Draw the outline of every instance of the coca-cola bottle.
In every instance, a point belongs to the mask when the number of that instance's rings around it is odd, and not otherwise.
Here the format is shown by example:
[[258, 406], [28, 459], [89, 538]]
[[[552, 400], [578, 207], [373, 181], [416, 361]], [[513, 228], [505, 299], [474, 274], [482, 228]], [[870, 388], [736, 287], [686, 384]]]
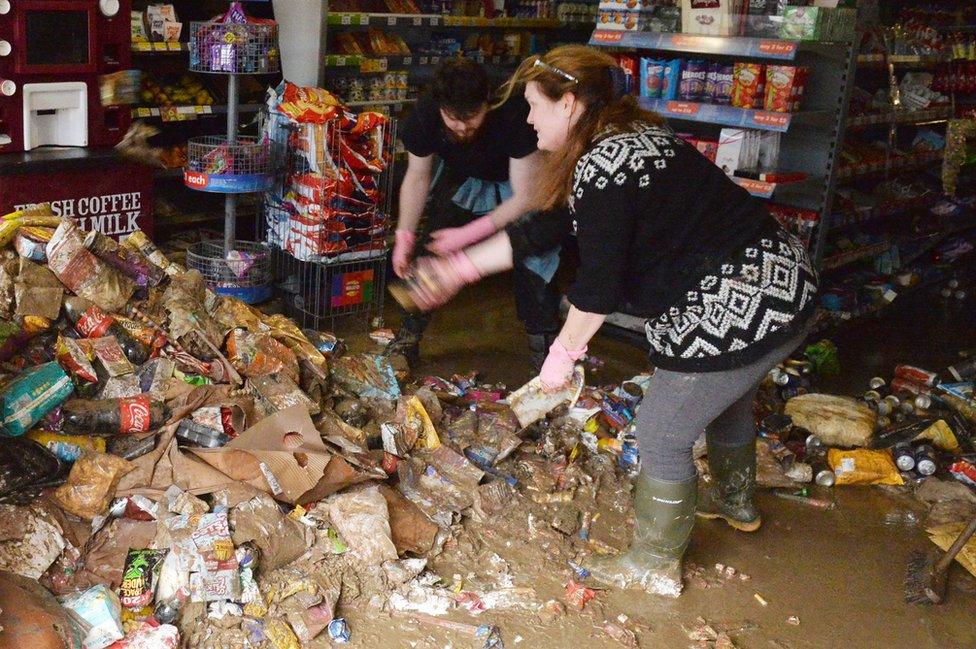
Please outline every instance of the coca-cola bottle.
[[142, 433], [157, 429], [166, 423], [170, 413], [164, 402], [151, 401], [148, 395], [143, 394], [134, 397], [96, 400], [73, 399], [63, 404], [62, 409], [64, 416], [63, 430], [68, 433], [104, 436], [132, 433]]
[[106, 336], [114, 336], [122, 348], [129, 361], [136, 365], [141, 365], [146, 362], [149, 352], [146, 346], [134, 337], [111, 316], [88, 300], [81, 297], [72, 296], [65, 298], [64, 309], [69, 319], [79, 333], [86, 338], [98, 338]]

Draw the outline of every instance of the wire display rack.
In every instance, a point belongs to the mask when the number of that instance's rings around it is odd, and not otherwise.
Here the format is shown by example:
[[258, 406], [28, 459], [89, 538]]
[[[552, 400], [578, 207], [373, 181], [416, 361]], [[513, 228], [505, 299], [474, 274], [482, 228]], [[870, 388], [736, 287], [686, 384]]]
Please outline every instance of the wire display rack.
[[273, 275], [269, 252], [263, 243], [236, 240], [237, 194], [266, 191], [272, 187], [275, 160], [267, 135], [257, 138], [238, 135], [239, 96], [238, 75], [272, 73], [280, 71], [277, 38], [277, 25], [272, 21], [252, 19], [246, 16], [238, 3], [232, 2], [228, 12], [218, 21], [191, 23], [190, 46], [190, 71], [228, 75], [228, 88], [226, 137], [208, 136], [191, 139], [188, 145], [188, 161], [184, 173], [184, 184], [192, 189], [225, 194], [224, 241], [202, 241], [188, 251], [188, 265], [202, 273], [212, 290], [253, 303], [263, 302], [271, 297]]
[[233, 252], [225, 256], [222, 241], [203, 241], [194, 244], [187, 250], [187, 263], [190, 268], [200, 272], [209, 286], [219, 294], [231, 296], [251, 304], [267, 301], [273, 294], [272, 285], [273, 273], [272, 258], [268, 249], [261, 243], [238, 241]]
[[278, 29], [276, 24], [215, 22], [192, 22], [189, 42], [190, 68], [194, 72], [225, 74], [256, 74], [275, 73], [280, 71], [280, 59], [278, 47]]
[[272, 113], [266, 126], [272, 148], [283, 154], [275, 189], [266, 194], [263, 230], [272, 255], [275, 279], [288, 315], [301, 322], [303, 327], [317, 329], [327, 322], [332, 328], [341, 316], [381, 314], [385, 297], [387, 244], [393, 186], [393, 146], [396, 124], [388, 118], [344, 112], [343, 117], [321, 124], [293, 124]]
[[183, 177], [187, 184], [203, 191], [222, 193], [234, 193], [266, 191], [271, 188], [273, 180], [270, 144], [267, 139], [241, 135], [233, 142], [222, 136], [202, 136], [188, 140], [186, 172]]

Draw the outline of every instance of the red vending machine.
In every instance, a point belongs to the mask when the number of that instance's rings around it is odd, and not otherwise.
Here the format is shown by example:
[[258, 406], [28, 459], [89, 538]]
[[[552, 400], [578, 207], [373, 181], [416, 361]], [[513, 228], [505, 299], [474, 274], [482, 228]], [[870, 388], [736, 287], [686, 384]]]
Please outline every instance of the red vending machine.
[[122, 138], [129, 126], [130, 110], [127, 106], [104, 107], [100, 104], [99, 75], [129, 68], [131, 63], [130, 0], [0, 0], [0, 153], [28, 151], [41, 146], [112, 146]]
[[131, 0], [0, 0], [0, 215], [37, 203], [50, 202], [57, 215], [78, 220], [81, 228], [120, 237], [138, 227], [152, 233], [153, 169], [121, 157], [112, 148], [127, 132], [131, 119], [130, 106], [101, 106], [99, 76], [131, 68], [131, 41], [130, 20]]

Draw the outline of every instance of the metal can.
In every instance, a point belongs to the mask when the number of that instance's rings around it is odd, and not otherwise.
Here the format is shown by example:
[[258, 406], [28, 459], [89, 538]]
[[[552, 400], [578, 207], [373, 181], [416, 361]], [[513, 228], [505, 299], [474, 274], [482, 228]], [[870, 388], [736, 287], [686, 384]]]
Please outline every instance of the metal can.
[[891, 381], [891, 388], [893, 392], [918, 395], [919, 394], [931, 394], [931, 387], [929, 386], [906, 378], [896, 377]]
[[868, 402], [876, 404], [881, 401], [882, 398], [880, 393], [875, 390], [869, 390], [863, 394], [863, 399]]
[[622, 470], [629, 475], [635, 475], [639, 470], [640, 459], [636, 436], [628, 434], [623, 436], [621, 451], [618, 457], [618, 464]]
[[827, 487], [831, 487], [835, 485], [836, 479], [835, 473], [829, 468], [821, 468], [818, 470], [815, 466], [815, 481], [818, 486]]
[[916, 462], [914, 452], [910, 444], [906, 442], [895, 445], [892, 451], [893, 456], [896, 466], [902, 471], [910, 471], [915, 468]]
[[823, 452], [825, 446], [821, 438], [814, 434], [809, 434], [805, 440], [805, 445], [807, 454], [810, 455]]
[[937, 458], [935, 450], [930, 444], [921, 444], [915, 450], [915, 459], [917, 472], [924, 476], [929, 476], [934, 474], [937, 469]]
[[874, 377], [869, 381], [869, 385], [872, 390], [879, 390], [885, 387], [887, 383], [884, 378], [878, 377]]
[[921, 411], [928, 410], [932, 404], [932, 400], [930, 396], [925, 394], [920, 394], [915, 397], [914, 404], [917, 411]]
[[930, 386], [934, 386], [939, 382], [939, 378], [937, 374], [924, 369], [908, 365], [900, 365], [895, 368], [895, 376], [899, 377]]

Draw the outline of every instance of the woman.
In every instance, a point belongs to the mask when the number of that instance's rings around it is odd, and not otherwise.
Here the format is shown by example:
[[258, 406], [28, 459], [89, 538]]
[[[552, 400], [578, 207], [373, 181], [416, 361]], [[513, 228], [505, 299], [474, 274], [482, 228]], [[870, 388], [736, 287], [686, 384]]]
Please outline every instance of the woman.
[[[659, 116], [639, 109], [634, 98], [623, 94], [623, 74], [610, 56], [588, 47], [570, 45], [523, 62], [507, 89], [523, 88], [540, 149], [549, 153], [536, 201], [541, 209], [568, 203], [574, 218], [582, 262], [569, 292], [570, 311], [539, 375], [552, 390], [564, 384], [607, 315], [626, 300], [650, 318], [645, 325], [655, 371], [635, 424], [643, 465], [635, 484], [636, 529], [630, 550], [617, 558], [594, 559], [587, 565], [598, 581], [675, 597], [681, 592], [681, 558], [692, 532], [698, 491], [691, 446], [705, 429], [713, 487], [697, 513], [706, 518], [722, 518], [738, 530], [755, 531], [762, 521], [752, 501], [755, 484], [755, 428], [753, 404], [759, 381], [801, 342], [817, 289], [817, 277], [801, 243], [781, 229], [762, 204], [728, 179], [719, 168], [665, 128]], [[486, 274], [506, 269], [528, 251], [502, 234], [466, 250], [419, 264], [406, 292], [417, 308], [429, 309]]]

